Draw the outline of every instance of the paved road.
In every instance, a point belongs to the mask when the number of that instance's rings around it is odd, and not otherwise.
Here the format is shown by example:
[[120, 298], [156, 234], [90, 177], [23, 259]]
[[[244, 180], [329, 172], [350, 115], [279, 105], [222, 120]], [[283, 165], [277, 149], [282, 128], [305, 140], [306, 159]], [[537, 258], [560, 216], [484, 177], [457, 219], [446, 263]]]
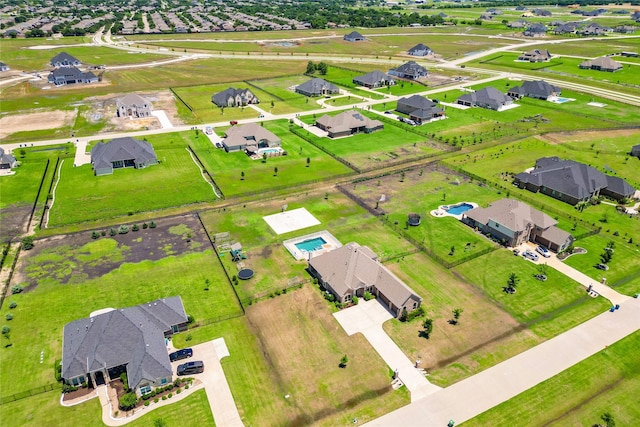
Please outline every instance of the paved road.
[[552, 339], [469, 378], [434, 393], [418, 401], [383, 416], [364, 425], [370, 426], [409, 427], [445, 427], [451, 418], [458, 424], [470, 419], [546, 380], [600, 351], [640, 329], [640, 299], [628, 299], [622, 303], [620, 309], [612, 313], [608, 311]]

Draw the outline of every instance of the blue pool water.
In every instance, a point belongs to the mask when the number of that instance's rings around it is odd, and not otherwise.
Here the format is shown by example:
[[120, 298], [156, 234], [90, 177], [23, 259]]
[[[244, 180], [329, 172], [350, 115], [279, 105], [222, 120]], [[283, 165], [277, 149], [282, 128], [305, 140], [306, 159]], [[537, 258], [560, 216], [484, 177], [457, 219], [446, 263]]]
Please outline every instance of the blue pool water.
[[463, 203], [455, 206], [451, 206], [447, 209], [445, 209], [449, 214], [458, 215], [459, 215], [471, 209], [473, 209], [473, 206], [467, 203]]
[[568, 98], [560, 97], [556, 97], [553, 102], [556, 103], [560, 104], [572, 101], [572, 99]]
[[277, 153], [281, 151], [279, 148], [263, 148], [265, 149], [260, 149], [259, 152], [260, 154], [265, 153]]
[[318, 237], [311, 239], [307, 240], [294, 244], [298, 249], [302, 251], [311, 252], [321, 249], [323, 245], [327, 243], [322, 237]]

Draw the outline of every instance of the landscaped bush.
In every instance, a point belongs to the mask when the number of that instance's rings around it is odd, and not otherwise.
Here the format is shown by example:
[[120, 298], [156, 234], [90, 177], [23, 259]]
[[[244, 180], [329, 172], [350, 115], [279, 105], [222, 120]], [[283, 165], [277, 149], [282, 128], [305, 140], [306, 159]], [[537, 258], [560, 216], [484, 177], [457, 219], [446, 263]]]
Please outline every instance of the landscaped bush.
[[102, 235], [100, 236], [106, 236], [106, 231], [102, 230], [100, 234]]
[[5, 317], [7, 321], [9, 321], [13, 319], [13, 315], [11, 313], [7, 313]]
[[180, 394], [182, 390], [179, 388], [176, 390], [176, 394]]
[[64, 393], [68, 393], [79, 390], [77, 389], [79, 388], [68, 384], [63, 384], [62, 392]]
[[54, 373], [55, 377], [58, 382], [62, 381], [62, 375], [61, 377], [62, 368], [61, 361], [62, 360], [58, 359], [54, 362]]
[[137, 232], [135, 231], [139, 231], [140, 228], [139, 227], [137, 224], [134, 224], [132, 227], [132, 231]]
[[154, 403], [158, 403], [160, 399], [156, 397], [155, 399], [154, 397]]
[[129, 231], [129, 227], [126, 225], [121, 225], [119, 228], [118, 233], [121, 234], [127, 234]]
[[376, 298], [369, 292], [365, 292], [363, 297], [365, 301], [368, 301], [374, 298]]
[[144, 403], [144, 406], [149, 406], [150, 404], [150, 403], [147, 399]]
[[170, 392], [167, 396], [168, 398], [172, 398], [173, 396], [172, 392], [171, 394]]
[[418, 317], [421, 317], [425, 315], [425, 313], [424, 308], [421, 306], [415, 310], [408, 312], [404, 308], [399, 319], [400, 321], [405, 322], [409, 322]]
[[21, 242], [22, 246], [22, 249], [29, 250], [33, 248], [34, 246], [34, 238], [31, 236], [26, 236], [28, 237], [24, 237]]
[[11, 289], [12, 294], [17, 294], [22, 292], [23, 291], [23, 287], [20, 285], [13, 285]]
[[10, 332], [10, 327], [6, 325], [4, 325], [1, 330], [2, 335], [7, 336]]
[[125, 390], [129, 391], [128, 379], [127, 375], [124, 371], [120, 376], [120, 379], [122, 382]]
[[93, 231], [91, 236], [93, 240], [94, 239], [98, 239], [100, 236], [100, 235], [97, 231]]
[[16, 308], [18, 304], [16, 304], [18, 303], [14, 301], [9, 304], [9, 308], [12, 309]]
[[153, 221], [151, 221], [149, 225], [150, 229], [151, 227], [152, 229], [157, 227], [156, 223]]
[[167, 396], [162, 396], [162, 399], [163, 401], [167, 399]]
[[134, 392], [129, 392], [122, 396], [120, 399], [119, 405], [120, 409], [125, 410], [129, 410], [133, 408], [137, 404], [138, 400], [137, 396]]
[[110, 228], [109, 233], [109, 235], [113, 237], [114, 236], [118, 233], [117, 232], [115, 228]]

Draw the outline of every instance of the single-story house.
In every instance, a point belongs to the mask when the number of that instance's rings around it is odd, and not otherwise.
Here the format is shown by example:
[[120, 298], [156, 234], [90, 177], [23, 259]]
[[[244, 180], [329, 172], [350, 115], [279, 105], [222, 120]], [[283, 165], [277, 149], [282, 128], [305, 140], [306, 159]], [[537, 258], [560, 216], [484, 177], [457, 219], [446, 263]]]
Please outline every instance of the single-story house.
[[344, 36], [343, 38], [345, 41], [352, 42], [364, 41], [366, 40], [364, 36], [358, 32], [354, 31]]
[[3, 62], [0, 62], [0, 72], [2, 72], [10, 70], [9, 66]]
[[375, 70], [364, 75], [355, 77], [352, 79], [353, 83], [362, 86], [369, 88], [377, 88], [386, 86], [395, 85], [396, 83], [394, 79], [388, 75], [380, 71]]
[[438, 107], [435, 102], [419, 95], [412, 95], [412, 96], [400, 98], [397, 103], [396, 111], [409, 115], [409, 118], [417, 123], [427, 122], [436, 118], [440, 118], [444, 116], [444, 111]]
[[579, 68], [584, 69], [588, 69], [600, 71], [613, 72], [617, 71], [623, 68], [621, 64], [614, 60], [609, 57], [601, 57], [591, 60], [587, 60], [579, 64]]
[[77, 67], [81, 65], [81, 61], [65, 52], [62, 52], [52, 58], [50, 62], [50, 65], [55, 68], [64, 67]]
[[460, 96], [457, 100], [457, 103], [461, 105], [485, 108], [498, 111], [507, 106], [512, 104], [513, 102], [512, 98], [490, 86], [480, 90]]
[[560, 252], [570, 246], [574, 240], [571, 234], [557, 227], [557, 221], [548, 215], [531, 207], [523, 202], [512, 199], [502, 199], [493, 203], [487, 208], [478, 207], [463, 213], [462, 222], [483, 232], [491, 235], [508, 246], [515, 247], [526, 241], [538, 243], [555, 252]]
[[425, 56], [432, 55], [434, 52], [427, 46], [421, 43], [420, 43], [415, 46], [411, 48], [408, 50], [408, 54], [412, 56]]
[[219, 107], [239, 107], [251, 104], [259, 104], [259, 99], [247, 88], [233, 88], [231, 87], [212, 96], [212, 103], [216, 104]]
[[529, 23], [523, 20], [516, 20], [518, 21], [513, 21], [508, 23], [507, 26], [509, 28], [525, 28], [528, 24]]
[[278, 137], [257, 123], [250, 123], [242, 125], [236, 125], [227, 130], [222, 144], [225, 151], [230, 152], [243, 150], [250, 153], [256, 153], [261, 148], [280, 147], [281, 141]]
[[547, 62], [551, 59], [551, 55], [548, 50], [544, 49], [534, 49], [524, 53], [518, 57], [518, 60], [524, 61], [535, 62]]
[[552, 12], [547, 10], [541, 9], [533, 9], [533, 13], [537, 16], [541, 16], [546, 17], [552, 16]]
[[525, 188], [533, 192], [539, 192], [575, 206], [579, 201], [587, 201], [592, 197], [603, 195], [611, 197], [618, 200], [630, 197], [636, 190], [620, 178], [609, 176], [587, 165], [571, 160], [563, 160], [557, 157], [547, 157], [538, 159], [532, 171], [520, 173], [515, 176], [514, 184], [521, 188]]
[[347, 136], [361, 132], [366, 133], [371, 133], [375, 131], [383, 129], [385, 125], [380, 121], [371, 119], [363, 115], [359, 112], [355, 110], [349, 110], [333, 116], [325, 115], [316, 120], [316, 126], [321, 129], [327, 132], [329, 137], [333, 138]]
[[512, 87], [508, 90], [507, 95], [515, 99], [519, 99], [526, 96], [531, 98], [547, 100], [549, 97], [558, 96], [561, 94], [561, 89], [558, 87], [550, 84], [543, 80], [539, 80], [535, 81], [524, 81], [522, 85]]
[[177, 332], [185, 330], [188, 320], [180, 296], [174, 296], [131, 307], [103, 312], [87, 318], [76, 320], [65, 325], [63, 333], [62, 376], [65, 383], [76, 386], [86, 382], [94, 387], [119, 378], [121, 374], [126, 372], [129, 386], [140, 396], [151, 392], [154, 388], [163, 386], [172, 382], [173, 372], [165, 342], [166, 338]]
[[349, 302], [354, 296], [361, 297], [368, 292], [381, 299], [393, 313], [398, 318], [404, 309], [408, 312], [416, 309], [421, 305], [422, 298], [378, 261], [378, 257], [370, 248], [351, 242], [337, 249], [312, 257], [309, 261], [308, 270], [318, 281], [323, 288], [332, 293], [342, 303]]
[[133, 167], [133, 168], [138, 169], [157, 164], [157, 158], [154, 150], [150, 143], [130, 137], [123, 137], [114, 139], [106, 143], [99, 143], [92, 148], [91, 153], [91, 162], [96, 176], [112, 174], [114, 169]]
[[640, 160], [640, 144], [636, 145], [631, 148], [630, 155], [633, 156], [638, 157]]
[[547, 30], [546, 26], [542, 24], [537, 23], [529, 26], [523, 31], [523, 35], [527, 37], [542, 37], [546, 34]]
[[339, 93], [339, 88], [335, 85], [326, 81], [321, 78], [314, 78], [310, 80], [299, 85], [295, 89], [295, 91], [309, 97], [316, 96], [321, 96], [329, 94], [335, 94]]
[[142, 118], [151, 116], [152, 106], [151, 102], [137, 94], [128, 94], [118, 100], [116, 105], [118, 117], [127, 117]]
[[17, 162], [14, 156], [5, 152], [4, 148], [0, 147], [0, 169], [9, 169], [13, 168], [17, 166]]
[[428, 70], [424, 67], [418, 64], [414, 61], [409, 61], [400, 66], [389, 70], [389, 74], [398, 77], [406, 79], [418, 79], [422, 77], [426, 77], [428, 74]]
[[83, 72], [74, 67], [60, 67], [62, 68], [57, 68], [50, 72], [48, 78], [48, 82], [57, 86], [69, 84], [82, 83], [96, 83], [100, 79], [91, 72]]

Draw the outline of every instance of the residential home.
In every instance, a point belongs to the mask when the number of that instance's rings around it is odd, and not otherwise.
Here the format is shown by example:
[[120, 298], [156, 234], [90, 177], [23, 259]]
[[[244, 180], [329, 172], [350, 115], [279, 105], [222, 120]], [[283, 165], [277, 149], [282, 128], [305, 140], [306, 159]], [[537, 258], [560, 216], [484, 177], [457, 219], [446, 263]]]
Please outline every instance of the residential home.
[[409, 118], [419, 124], [427, 122], [434, 119], [443, 118], [444, 116], [444, 111], [437, 106], [437, 103], [419, 95], [411, 95], [413, 96], [400, 98], [397, 103], [396, 111], [409, 115]]
[[563, 160], [557, 157], [538, 158], [533, 171], [520, 173], [515, 176], [514, 184], [521, 188], [525, 188], [533, 192], [539, 192], [570, 204], [575, 205], [582, 201], [587, 201], [602, 194], [618, 200], [630, 197], [636, 190], [619, 178], [606, 175], [590, 166], [570, 160]]
[[493, 87], [489, 86], [480, 90], [460, 96], [457, 100], [457, 103], [462, 105], [485, 108], [499, 111], [512, 104], [513, 102], [512, 98], [502, 93]]
[[638, 157], [640, 160], [640, 144], [636, 145], [631, 148], [630, 155], [633, 156]]
[[571, 34], [576, 32], [579, 26], [579, 23], [571, 22], [564, 24], [555, 27], [553, 31], [555, 35], [560, 35]]
[[542, 9], [533, 9], [533, 13], [537, 16], [547, 17], [552, 16], [552, 13], [550, 11]]
[[316, 126], [321, 129], [327, 132], [330, 138], [340, 137], [352, 135], [358, 133], [371, 133], [384, 128], [383, 123], [377, 120], [373, 120], [363, 115], [359, 112], [355, 110], [350, 110], [341, 113], [335, 116], [324, 115], [316, 120]]
[[157, 157], [151, 144], [146, 141], [136, 139], [129, 137], [116, 138], [106, 143], [101, 142], [95, 145], [91, 151], [91, 162], [96, 176], [112, 174], [114, 169], [125, 168], [130, 168], [140, 169], [148, 166], [157, 164]]
[[308, 270], [318, 281], [323, 288], [330, 292], [342, 303], [348, 303], [354, 296], [362, 298], [367, 291], [379, 298], [397, 318], [401, 316], [404, 309], [408, 312], [416, 309], [421, 305], [422, 298], [384, 266], [379, 261], [377, 256], [370, 248], [351, 242], [337, 249], [312, 257], [308, 263]]
[[81, 65], [81, 62], [76, 58], [70, 55], [65, 52], [62, 52], [52, 58], [50, 62], [51, 66], [55, 68], [62, 67], [77, 67]]
[[637, 22], [640, 22], [640, 11], [635, 11], [631, 16], [632, 19]]
[[524, 30], [523, 35], [527, 37], [542, 37], [546, 35], [547, 30], [546, 26], [542, 24], [537, 23], [531, 25]]
[[83, 83], [87, 84], [92, 83], [96, 83], [99, 81], [98, 77], [91, 72], [83, 72], [74, 67], [60, 67], [51, 71], [48, 77], [48, 82], [57, 86], [70, 84]]
[[613, 72], [617, 71], [623, 68], [621, 64], [607, 56], [603, 56], [592, 60], [587, 60], [579, 64], [579, 68], [584, 69], [588, 69], [600, 71]]
[[561, 89], [542, 80], [535, 81], [524, 81], [522, 85], [511, 87], [507, 93], [507, 95], [515, 99], [519, 99], [526, 96], [531, 98], [547, 100], [551, 97], [555, 97], [561, 95]]
[[634, 26], [630, 25], [620, 25], [613, 28], [613, 31], [617, 33], [627, 34], [631, 34], [635, 32], [638, 28]]
[[152, 106], [151, 102], [137, 94], [128, 94], [118, 100], [116, 106], [118, 117], [123, 117], [142, 118], [151, 116]]
[[507, 246], [514, 247], [528, 241], [540, 244], [555, 252], [561, 252], [572, 244], [574, 240], [572, 235], [556, 226], [558, 222], [548, 215], [531, 207], [523, 202], [512, 199], [502, 199], [493, 203], [487, 208], [478, 207], [464, 212], [461, 221], [468, 225], [494, 237]]
[[577, 33], [584, 36], [592, 36], [603, 35], [612, 30], [608, 27], [600, 26], [599, 24], [595, 23], [591, 23], [579, 30]]
[[524, 53], [517, 58], [521, 61], [538, 62], [547, 62], [551, 59], [551, 55], [548, 50], [544, 49], [534, 49]]
[[257, 123], [249, 123], [247, 124], [233, 126], [226, 131], [225, 137], [222, 142], [223, 147], [227, 152], [240, 151], [244, 151], [248, 153], [257, 153], [262, 148], [267, 148], [280, 147], [282, 141], [278, 137]]
[[2, 72], [10, 70], [9, 66], [3, 62], [0, 62], [0, 72]]
[[251, 104], [259, 104], [259, 99], [247, 88], [234, 88], [230, 87], [225, 90], [218, 93], [212, 96], [212, 103], [216, 104], [219, 107], [239, 107]]
[[326, 81], [321, 78], [314, 78], [295, 87], [295, 91], [309, 97], [317, 96], [321, 96], [331, 94], [335, 94], [339, 93], [339, 88], [335, 85]]
[[74, 386], [87, 383], [95, 387], [120, 378], [121, 373], [126, 373], [129, 387], [139, 396], [149, 393], [155, 388], [172, 383], [173, 374], [165, 339], [180, 331], [186, 330], [187, 318], [181, 298], [174, 296], [123, 309], [114, 309], [66, 324], [63, 331], [62, 377], [65, 383]]
[[418, 64], [414, 61], [409, 61], [396, 68], [389, 70], [389, 74], [401, 78], [415, 80], [428, 75], [428, 72], [426, 68]]
[[420, 43], [415, 46], [411, 48], [408, 50], [408, 54], [412, 56], [424, 56], [433, 55], [434, 52], [427, 46], [421, 43]]
[[370, 72], [364, 75], [353, 78], [353, 83], [357, 85], [363, 86], [369, 88], [377, 88], [386, 86], [395, 85], [396, 83], [394, 79], [388, 75], [380, 71], [375, 71]]
[[17, 162], [14, 156], [5, 152], [4, 148], [0, 147], [0, 170], [4, 170], [13, 168], [17, 166]]
[[528, 24], [526, 21], [522, 20], [518, 20], [516, 21], [515, 21], [507, 23], [507, 27], [510, 28], [525, 28]]
[[353, 31], [343, 37], [344, 40], [350, 42], [355, 42], [364, 41], [366, 40], [364, 36], [358, 32], [357, 31]]

